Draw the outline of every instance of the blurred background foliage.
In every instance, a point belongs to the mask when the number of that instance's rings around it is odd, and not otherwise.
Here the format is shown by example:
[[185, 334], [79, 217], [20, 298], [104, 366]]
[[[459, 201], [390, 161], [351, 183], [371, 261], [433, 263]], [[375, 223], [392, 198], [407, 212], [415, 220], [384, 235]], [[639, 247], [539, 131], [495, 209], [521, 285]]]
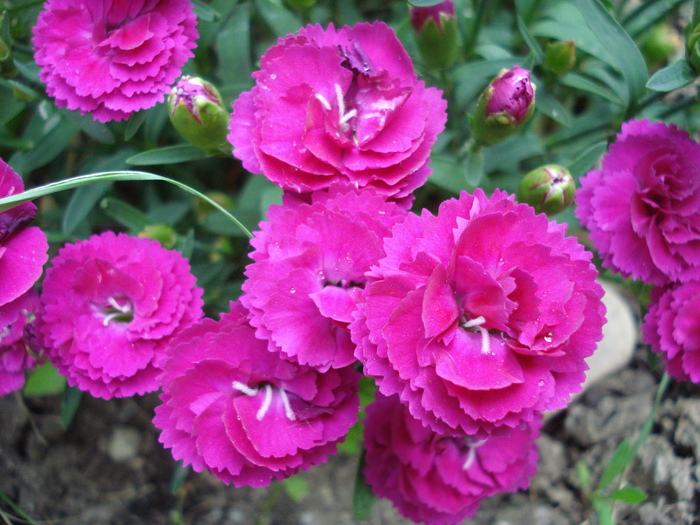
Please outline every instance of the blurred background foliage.
[[[229, 107], [239, 94], [252, 87], [251, 73], [257, 69], [260, 56], [280, 38], [308, 23], [351, 25], [364, 21], [382, 20], [393, 27], [413, 59], [419, 76], [443, 90], [450, 112], [447, 127], [432, 150], [432, 174], [427, 185], [417, 191], [413, 209], [432, 208], [461, 191], [481, 187], [488, 193], [496, 187], [515, 193], [523, 175], [540, 165], [555, 163], [567, 167], [576, 180], [596, 165], [623, 121], [640, 117], [676, 123], [693, 134], [700, 124], [694, 73], [685, 56], [685, 27], [693, 24], [693, 2], [684, 0], [455, 0], [461, 47], [455, 64], [444, 70], [429, 69], [419, 52], [408, 17], [409, 4], [403, 0], [194, 0], [200, 36], [195, 55], [182, 72], [215, 83]], [[248, 174], [232, 156], [208, 156], [184, 142], [170, 125], [165, 103], [133, 115], [128, 121], [100, 124], [88, 116], [57, 108], [45, 94], [32, 54], [32, 27], [44, 2], [33, 0], [0, 0], [0, 155], [24, 178], [27, 189], [80, 174], [135, 169], [170, 177], [205, 193], [234, 214], [252, 231], [264, 217], [267, 206], [280, 200], [281, 191], [261, 176]], [[54, 251], [63, 243], [108, 229], [153, 237], [191, 257], [194, 271], [204, 289], [208, 315], [228, 310], [228, 302], [238, 296], [249, 247], [246, 235], [211, 205], [163, 182], [116, 182], [105, 181], [41, 198], [37, 223], [46, 231]], [[480, 93], [500, 70], [518, 65], [532, 71], [538, 110], [521, 132], [483, 151], [483, 170], [472, 170], [469, 117]], [[574, 59], [558, 66], [548, 58], [553, 46], [567, 46]], [[555, 217], [578, 229], [571, 208]], [[433, 5], [436, 1], [414, 0], [413, 5]]]

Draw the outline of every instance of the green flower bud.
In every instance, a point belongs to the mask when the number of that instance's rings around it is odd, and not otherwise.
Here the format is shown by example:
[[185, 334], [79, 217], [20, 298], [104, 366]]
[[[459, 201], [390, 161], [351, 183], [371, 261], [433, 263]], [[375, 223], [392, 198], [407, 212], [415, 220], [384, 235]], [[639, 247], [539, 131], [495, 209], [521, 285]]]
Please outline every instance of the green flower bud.
[[[207, 201], [197, 198], [194, 203], [194, 211], [198, 222], [201, 223], [212, 213], [218, 213], [218, 210]], [[214, 191], [206, 193], [206, 196], [227, 210], [233, 210], [235, 207], [234, 200], [227, 194], [223, 192]]]
[[518, 201], [527, 203], [533, 206], [537, 212], [552, 215], [559, 213], [571, 205], [575, 195], [575, 182], [567, 169], [559, 165], [549, 164], [540, 167], [528, 173], [522, 180], [517, 193]]
[[516, 66], [509, 70], [504, 69], [499, 74], [481, 94], [477, 103], [474, 115], [471, 120], [473, 136], [481, 145], [490, 146], [496, 144], [520, 130], [529, 120], [534, 112], [535, 104], [535, 87], [530, 80], [530, 71]]
[[170, 249], [174, 247], [177, 241], [177, 234], [171, 226], [164, 224], [155, 224], [151, 225], [145, 226], [143, 230], [139, 232], [138, 237], [147, 238], [158, 241], [165, 248]]
[[410, 7], [410, 20], [413, 27], [417, 45], [423, 59], [428, 66], [437, 69], [443, 69], [449, 67], [455, 62], [459, 49], [459, 34], [453, 1], [449, 0], [431, 7]]
[[692, 68], [696, 73], [700, 73], [700, 24], [698, 24], [688, 33], [686, 40], [686, 59]]
[[681, 41], [677, 33], [666, 23], [655, 24], [646, 34], [641, 44], [640, 48], [647, 64], [652, 68], [660, 68], [680, 49]]
[[227, 142], [228, 124], [230, 116], [218, 91], [211, 83], [195, 77], [183, 76], [172, 90], [168, 98], [168, 106], [170, 118], [173, 125], [185, 140], [210, 154], [227, 153], [230, 149]]
[[545, 49], [544, 62], [543, 64], [545, 68], [558, 74], [563, 74], [573, 68], [576, 62], [576, 48], [574, 39], [565, 41], [551, 42], [546, 45]]

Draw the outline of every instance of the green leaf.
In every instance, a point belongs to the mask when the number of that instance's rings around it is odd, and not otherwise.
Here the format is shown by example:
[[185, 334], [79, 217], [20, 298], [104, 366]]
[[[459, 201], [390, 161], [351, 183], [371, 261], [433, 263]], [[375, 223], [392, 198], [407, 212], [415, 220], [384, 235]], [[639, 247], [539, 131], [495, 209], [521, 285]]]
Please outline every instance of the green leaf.
[[136, 113], [132, 114], [129, 118], [127, 123], [124, 135], [124, 140], [128, 142], [133, 138], [138, 131], [145, 120], [148, 112], [145, 110], [141, 110]]
[[248, 81], [248, 86], [252, 85], [252, 80], [250, 76], [252, 71], [250, 44], [250, 4], [244, 2], [234, 8], [225, 25], [216, 36], [216, 50], [219, 63], [226, 66], [219, 68], [222, 82], [227, 86], [234, 85], [244, 79]]
[[594, 81], [579, 73], [569, 72], [564, 75], [560, 78], [560, 82], [566, 86], [596, 95], [597, 95], [616, 104], [622, 105], [624, 103], [615, 92], [609, 88]]
[[573, 118], [570, 111], [565, 107], [552, 95], [542, 89], [537, 91], [536, 98], [536, 108], [543, 113], [555, 121], [566, 127], [571, 127]]
[[522, 18], [519, 16], [517, 16], [517, 25], [520, 33], [528, 47], [533, 55], [535, 64], [542, 64], [544, 57], [544, 53], [538, 43], [528, 29]]
[[141, 231], [147, 226], [154, 223], [148, 216], [138, 209], [127, 203], [118, 199], [108, 197], [103, 199], [100, 203], [100, 208], [106, 212], [109, 216], [133, 232], [137, 232]]
[[356, 520], [367, 520], [370, 515], [372, 507], [376, 498], [370, 487], [365, 480], [362, 473], [365, 463], [365, 452], [363, 450], [358, 463], [358, 467], [356, 475], [353, 497], [353, 515]]
[[63, 392], [66, 385], [66, 381], [65, 377], [61, 376], [51, 362], [47, 361], [40, 365], [29, 374], [23, 389], [23, 394], [27, 396], [39, 396], [54, 395]]
[[467, 161], [466, 178], [467, 184], [473, 187], [477, 187], [483, 178], [484, 176], [484, 157], [483, 152], [479, 149], [473, 149], [469, 154]]
[[610, 53], [615, 61], [611, 65], [616, 66], [625, 78], [629, 95], [629, 103], [635, 103], [643, 95], [648, 76], [645, 62], [640, 51], [632, 39], [614, 18], [602, 5], [599, 0], [576, 0], [576, 5], [581, 12], [587, 24], [601, 43]]
[[102, 182], [79, 188], [75, 191], [65, 210], [62, 220], [62, 231], [66, 236], [71, 236], [78, 227], [83, 223], [93, 207], [108, 190], [112, 186], [113, 181]]
[[634, 38], [639, 36], [667, 15], [671, 11], [687, 0], [656, 0], [652, 1], [648, 0], [640, 3], [637, 7], [629, 12], [625, 17], [622, 23], [628, 33]]
[[629, 439], [624, 439], [617, 448], [606, 466], [601, 477], [598, 487], [599, 491], [601, 489], [607, 488], [614, 479], [624, 471], [634, 458], [634, 455], [631, 444]]
[[646, 87], [651, 90], [659, 92], [670, 92], [685, 86], [696, 80], [696, 76], [689, 64], [684, 59], [680, 59], [672, 64], [656, 72], [648, 81]]
[[612, 507], [608, 501], [603, 498], [599, 497], [594, 499], [592, 503], [598, 517], [598, 525], [615, 525], [612, 512]]
[[82, 398], [82, 391], [74, 387], [65, 387], [61, 408], [61, 423], [63, 428], [67, 429], [72, 421], [76, 413]]
[[588, 489], [591, 484], [591, 474], [589, 469], [585, 463], [581, 460], [576, 463], [576, 471], [581, 485], [584, 489]]
[[208, 5], [203, 3], [199, 0], [193, 0], [194, 8], [194, 12], [197, 17], [200, 21], [211, 22], [215, 22], [221, 18], [221, 13]]
[[640, 503], [646, 500], [648, 496], [645, 492], [638, 488], [630, 485], [628, 485], [620, 489], [614, 491], [609, 494], [609, 498], [613, 500], [623, 501], [632, 504]]
[[290, 11], [280, 6], [275, 4], [269, 0], [255, 0], [255, 6], [257, 11], [263, 18], [267, 24], [277, 37], [283, 37], [291, 33], [295, 33], [302, 25], [301, 20]]
[[568, 167], [571, 174], [576, 178], [582, 176], [597, 163], [607, 149], [607, 141], [603, 141], [592, 145], [579, 154], [571, 163]]
[[77, 188], [85, 185], [103, 181], [135, 181], [158, 180], [170, 183], [191, 194], [204, 200], [223, 214], [232, 222], [248, 237], [252, 239], [252, 234], [241, 222], [218, 203], [206, 195], [192, 188], [181, 182], [158, 175], [146, 172], [132, 171], [115, 171], [90, 174], [71, 178], [52, 183], [0, 199], [0, 212], [4, 211], [24, 202], [60, 191]]
[[409, 4], [415, 7], [429, 7], [437, 5], [443, 2], [445, 0], [408, 0]]
[[85, 133], [99, 142], [106, 144], [113, 144], [115, 140], [114, 135], [107, 125], [96, 121], [95, 121], [90, 114], [82, 115], [76, 112], [63, 109], [59, 110], [59, 112], [63, 117], [69, 120]]
[[281, 483], [287, 495], [295, 502], [300, 502], [308, 496], [310, 491], [308, 481], [299, 475], [295, 475], [286, 479]]
[[202, 150], [193, 146], [187, 145], [176, 145], [150, 150], [130, 157], [126, 162], [130, 165], [140, 166], [145, 165], [157, 165], [174, 164], [206, 158], [206, 153]]

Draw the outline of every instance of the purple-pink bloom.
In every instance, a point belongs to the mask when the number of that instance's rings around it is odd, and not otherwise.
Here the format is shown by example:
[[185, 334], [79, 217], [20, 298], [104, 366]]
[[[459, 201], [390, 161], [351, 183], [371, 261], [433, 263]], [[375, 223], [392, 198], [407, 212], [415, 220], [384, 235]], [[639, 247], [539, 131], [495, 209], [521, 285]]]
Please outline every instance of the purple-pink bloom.
[[162, 405], [156, 408], [154, 424], [161, 429], [160, 442], [172, 450], [173, 457], [199, 472], [207, 469], [223, 482], [236, 485], [266, 486], [274, 479], [282, 480], [302, 469], [324, 462], [336, 449], [356, 420], [359, 409], [358, 386], [360, 373], [351, 368], [323, 372], [287, 361], [280, 354], [267, 351], [267, 342], [257, 338], [247, 319], [247, 311], [239, 302], [231, 303], [231, 313], [221, 315], [220, 321], [204, 319], [183, 332], [173, 341], [162, 375]]
[[446, 121], [446, 104], [437, 88], [428, 88], [416, 77], [411, 60], [392, 30], [382, 22], [372, 24], [364, 23], [336, 30], [332, 24], [325, 30], [318, 26], [307, 26], [281, 40], [261, 57], [261, 70], [254, 73], [255, 87], [241, 95], [234, 105], [230, 126], [229, 140], [234, 147], [234, 154], [250, 172], [263, 174], [274, 183], [289, 191], [303, 193], [327, 188], [339, 181], [348, 181], [357, 187], [370, 186], [391, 199], [409, 201], [411, 192], [425, 182], [431, 170], [427, 167], [430, 150]]
[[649, 284], [661, 285], [674, 281], [700, 280], [700, 149], [700, 145], [685, 132], [674, 125], [644, 120], [633, 120], [623, 124], [621, 132], [602, 160], [602, 169], [591, 171], [581, 179], [581, 186], [576, 197], [576, 214], [584, 227], [590, 230], [590, 236], [606, 267]]
[[455, 9], [453, 0], [448, 0], [429, 7], [420, 7], [410, 6], [410, 21], [413, 28], [416, 32], [421, 31], [428, 20], [432, 19], [438, 28], [442, 29], [444, 19], [455, 18]]
[[515, 124], [519, 123], [528, 116], [528, 112], [534, 102], [534, 89], [530, 79], [530, 71], [515, 65], [512, 69], [504, 71], [495, 78], [488, 88], [490, 97], [486, 106], [486, 117], [493, 117], [502, 115]]
[[25, 382], [25, 373], [33, 369], [38, 361], [27, 349], [34, 347], [31, 327], [35, 315], [39, 307], [39, 299], [37, 291], [32, 288], [14, 301], [0, 306], [0, 396], [6, 395], [23, 387]]
[[603, 294], [591, 256], [573, 237], [565, 237], [566, 226], [550, 221], [527, 205], [513, 202], [513, 197], [499, 190], [488, 199], [480, 189], [473, 196], [464, 192], [458, 198], [443, 202], [436, 217], [425, 210], [420, 216], [409, 214], [383, 243], [386, 255], [370, 273], [350, 330], [366, 374], [375, 377], [380, 391], [386, 395], [398, 394], [414, 416], [442, 434], [483, 436], [503, 426], [515, 428], [535, 418], [537, 412], [564, 407], [571, 394], [580, 391], [587, 367], [584, 359], [592, 354], [601, 335], [605, 309], [601, 299]]
[[[41, 276], [44, 264], [48, 259], [48, 245], [45, 234], [37, 227], [28, 227], [27, 224], [33, 220], [37, 209], [32, 202], [26, 202], [8, 210], [0, 212], [0, 305], [4, 305], [18, 298], [27, 292]], [[24, 184], [20, 176], [0, 158], [0, 199], [20, 193], [24, 190]]]
[[53, 266], [46, 271], [41, 297], [42, 307], [38, 316], [39, 331], [46, 355], [67, 379], [68, 383], [101, 398], [125, 397], [157, 390], [159, 386], [158, 377], [172, 338], [203, 315], [202, 290], [195, 286], [197, 280], [191, 273], [188, 261], [177, 251], [165, 249], [157, 241], [108, 232], [63, 247], [52, 261]]
[[676, 283], [661, 287], [654, 287], [651, 292], [651, 301], [642, 328], [645, 342], [651, 345], [653, 351], [662, 354], [669, 374], [679, 380], [700, 383], [700, 281], [690, 281], [683, 283]]
[[504, 492], [514, 492], [528, 487], [530, 479], [536, 472], [538, 455], [535, 441], [538, 436], [541, 420], [539, 416], [524, 426], [507, 434], [480, 439], [470, 436], [449, 437], [436, 433], [411, 416], [407, 409], [396, 396], [386, 397], [378, 395], [376, 401], [368, 406], [364, 434], [365, 438], [366, 460], [363, 475], [375, 494], [390, 500], [402, 515], [414, 521], [432, 525], [457, 524], [473, 516], [485, 498]]
[[103, 122], [126, 119], [133, 112], [152, 107], [162, 101], [192, 53], [198, 35], [192, 3], [187, 0], [47, 0], [34, 28], [35, 61], [41, 69], [39, 78], [46, 84], [48, 95], [54, 98], [57, 106], [92, 114], [94, 119]]
[[356, 303], [356, 297], [365, 284], [365, 272], [383, 256], [383, 238], [390, 234], [392, 226], [404, 219], [407, 212], [395, 203], [387, 201], [370, 189], [358, 190], [351, 188], [334, 187], [328, 192], [322, 191], [313, 193], [309, 204], [292, 195], [285, 195], [282, 206], [270, 206], [267, 222], [262, 222], [251, 243], [255, 250], [250, 255], [254, 262], [247, 266], [241, 301], [250, 311], [251, 324], [257, 329], [258, 336], [269, 341], [270, 350], [282, 352], [288, 359], [323, 370], [348, 366], [356, 362], [348, 328]]

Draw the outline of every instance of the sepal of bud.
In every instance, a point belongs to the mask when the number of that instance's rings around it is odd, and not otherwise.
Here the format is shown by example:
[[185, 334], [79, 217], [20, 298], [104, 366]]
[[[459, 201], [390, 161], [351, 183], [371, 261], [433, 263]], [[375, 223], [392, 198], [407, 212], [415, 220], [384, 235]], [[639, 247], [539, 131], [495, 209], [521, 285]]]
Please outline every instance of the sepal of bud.
[[168, 109], [171, 122], [180, 135], [191, 144], [203, 150], [209, 154], [223, 153], [228, 151], [227, 141], [229, 113], [226, 109], [222, 98], [215, 86], [203, 79], [187, 76], [183, 76], [173, 88], [168, 98]]
[[533, 115], [535, 107], [535, 86], [530, 79], [530, 72], [516, 65], [511, 70], [504, 69], [498, 75], [480, 95], [471, 121], [474, 138], [482, 145], [490, 146], [498, 143], [521, 129]]
[[563, 74], [572, 69], [576, 62], [576, 48], [574, 40], [566, 40], [564, 41], [551, 42], [546, 45], [545, 49], [543, 66], [548, 70], [552, 71], [557, 74]]
[[567, 169], [560, 165], [548, 164], [531, 171], [522, 179], [517, 194], [518, 201], [532, 205], [538, 213], [545, 213], [549, 215], [557, 214], [570, 206], [574, 200], [575, 192], [575, 182]]
[[689, 31], [686, 40], [686, 60], [690, 65], [695, 73], [700, 73], [700, 23], [699, 23]]
[[456, 19], [453, 1], [449, 0], [431, 7], [410, 7], [410, 19], [414, 32], [418, 48], [425, 63], [430, 67], [437, 69], [443, 69], [452, 65], [456, 60], [460, 45], [459, 31]]

